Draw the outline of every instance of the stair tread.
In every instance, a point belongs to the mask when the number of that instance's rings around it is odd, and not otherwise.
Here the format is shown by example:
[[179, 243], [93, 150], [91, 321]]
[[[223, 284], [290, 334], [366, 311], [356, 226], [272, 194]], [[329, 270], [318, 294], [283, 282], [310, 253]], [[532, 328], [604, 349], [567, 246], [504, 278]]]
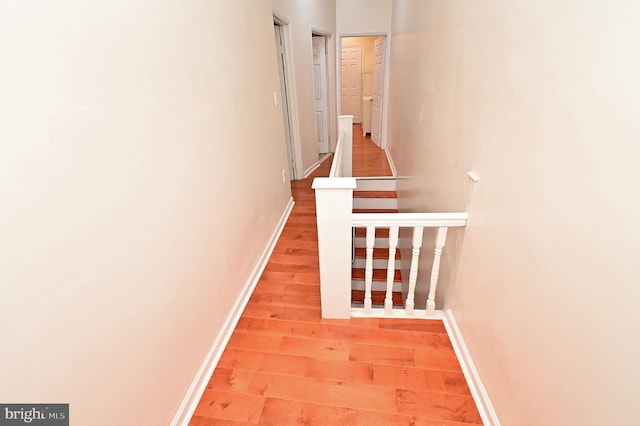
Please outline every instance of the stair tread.
[[353, 191], [353, 198], [385, 198], [390, 199], [397, 198], [397, 193], [394, 191]]
[[355, 213], [398, 213], [398, 209], [353, 209], [352, 212]]
[[[389, 236], [389, 228], [379, 228], [377, 227], [375, 231], [375, 236], [377, 237], [384, 238], [388, 238]], [[355, 228], [355, 236], [358, 237], [366, 237], [366, 228]]]
[[[384, 306], [386, 292], [382, 291], [372, 291], [371, 294], [372, 301], [372, 305], [379, 305]], [[364, 304], [365, 291], [361, 290], [352, 290], [352, 303]], [[393, 306], [397, 306], [401, 307], [404, 306], [402, 298], [402, 294], [399, 292], [393, 292], [392, 294]]]
[[[373, 269], [373, 281], [381, 281], [386, 282], [387, 276], [387, 269]], [[352, 279], [359, 280], [365, 280], [365, 268], [352, 268]], [[401, 274], [399, 270], [395, 270], [394, 275], [394, 282], [402, 282]]]
[[[374, 247], [373, 258], [376, 259], [389, 259], [389, 248], [380, 248]], [[362, 247], [355, 247], [355, 258], [366, 258], [366, 248]], [[395, 259], [400, 259], [400, 250], [396, 251]]]

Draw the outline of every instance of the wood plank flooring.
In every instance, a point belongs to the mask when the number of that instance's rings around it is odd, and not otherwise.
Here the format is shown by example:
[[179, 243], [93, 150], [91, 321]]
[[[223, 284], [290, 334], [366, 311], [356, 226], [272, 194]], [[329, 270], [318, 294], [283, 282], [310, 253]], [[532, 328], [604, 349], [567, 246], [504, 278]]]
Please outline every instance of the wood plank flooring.
[[[314, 195], [311, 185], [314, 176], [327, 175], [330, 164], [328, 159], [307, 180], [292, 182], [292, 190], [296, 204], [270, 260], [214, 372], [191, 421], [191, 426], [228, 425], [461, 425], [482, 424], [443, 324], [439, 321], [385, 319], [321, 320]], [[360, 175], [391, 174], [384, 153], [367, 139], [354, 137], [354, 170]], [[354, 135], [361, 135], [359, 126], [354, 128]]]
[[390, 167], [384, 150], [378, 148], [371, 140], [369, 136], [362, 136], [361, 125], [354, 125], [353, 134], [353, 139], [352, 170], [353, 176], [361, 177], [378, 176], [391, 176], [392, 172]]

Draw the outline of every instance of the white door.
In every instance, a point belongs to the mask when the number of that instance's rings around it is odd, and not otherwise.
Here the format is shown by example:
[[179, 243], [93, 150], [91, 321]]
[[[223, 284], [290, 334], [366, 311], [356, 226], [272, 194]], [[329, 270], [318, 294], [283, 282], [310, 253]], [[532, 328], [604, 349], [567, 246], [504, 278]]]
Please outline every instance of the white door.
[[285, 42], [281, 25], [274, 22], [274, 31], [278, 64], [279, 77], [280, 81], [280, 97], [282, 105], [286, 144], [289, 166], [289, 175], [291, 180], [297, 179], [297, 174], [295, 156], [295, 152], [291, 130], [289, 102], [286, 73], [286, 57]]
[[362, 123], [362, 46], [344, 46], [341, 52], [341, 114], [354, 116], [353, 123]]
[[379, 148], [381, 145], [382, 106], [383, 89], [384, 85], [384, 67], [385, 45], [385, 37], [380, 37], [375, 40], [374, 47], [373, 98], [371, 124], [371, 139]]
[[316, 129], [319, 155], [329, 152], [328, 123], [327, 80], [327, 65], [326, 56], [325, 37], [321, 36], [312, 36], [313, 54], [314, 86], [315, 95]]

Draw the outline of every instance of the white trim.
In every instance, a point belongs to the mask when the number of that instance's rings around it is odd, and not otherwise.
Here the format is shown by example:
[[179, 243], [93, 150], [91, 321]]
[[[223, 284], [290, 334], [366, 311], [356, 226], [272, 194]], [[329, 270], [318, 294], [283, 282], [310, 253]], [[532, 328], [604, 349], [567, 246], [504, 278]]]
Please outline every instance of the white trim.
[[459, 328], [455, 320], [452, 310], [449, 309], [444, 312], [443, 322], [450, 340], [455, 352], [472, 395], [484, 425], [487, 426], [500, 426], [499, 420], [493, 407], [469, 352]]
[[[392, 41], [390, 32], [385, 32], [385, 60], [383, 90], [383, 95], [381, 124], [380, 141], [380, 146], [385, 150], [388, 146], [389, 120], [390, 78], [390, 69]], [[395, 177], [396, 175], [395, 169], [392, 169]]]
[[357, 191], [397, 191], [397, 184], [396, 186], [397, 178], [390, 176], [385, 176], [383, 177], [357, 177]]
[[[332, 112], [329, 107], [330, 88], [329, 77], [330, 67], [329, 62], [328, 49], [331, 43], [330, 36], [312, 29], [312, 54], [311, 69], [314, 79], [313, 86], [315, 91], [316, 79], [315, 63], [316, 57], [316, 46], [321, 46], [321, 51], [319, 55], [320, 67], [319, 83], [320, 87], [318, 91], [322, 94], [321, 107], [324, 112], [320, 121], [318, 123], [317, 110], [317, 104], [315, 104], [315, 109], [314, 119], [316, 130], [322, 127], [321, 135], [324, 135], [323, 141], [317, 141], [316, 147], [320, 156], [331, 151], [332, 131], [333, 123], [329, 124], [329, 116]], [[321, 147], [326, 141], [326, 151]]]
[[283, 229], [294, 206], [294, 201], [291, 197], [281, 217], [246, 282], [239, 294], [223, 325], [206, 355], [171, 422], [170, 426], [187, 426], [201, 398], [222, 354], [261, 275], [268, 262]]
[[386, 315], [384, 308], [372, 308], [372, 314], [365, 314], [364, 308], [352, 307], [351, 314], [353, 318], [395, 318], [414, 319], [437, 320], [443, 320], [443, 312], [440, 310], [436, 310], [433, 315], [428, 314], [426, 309], [415, 309], [412, 316], [405, 313], [405, 308], [392, 308], [392, 315]]
[[278, 11], [274, 9], [273, 8], [272, 13], [274, 20], [275, 20], [280, 24], [284, 26], [289, 25], [290, 21], [288, 17]]
[[340, 38], [341, 37], [372, 37], [385, 36], [390, 35], [390, 33], [386, 31], [375, 31], [373, 32], [347, 32], [339, 33]]
[[[289, 28], [289, 24], [288, 20], [278, 17], [275, 11], [273, 13], [274, 29], [281, 45], [284, 50], [281, 57], [278, 53], [278, 69], [279, 79], [281, 83], [281, 91], [283, 115], [283, 119], [285, 130], [288, 166], [291, 178], [293, 180], [297, 179], [301, 169], [301, 159], [299, 155], [299, 144], [294, 133], [294, 113], [292, 110], [294, 100], [292, 98], [293, 91], [291, 86], [293, 81], [289, 75], [292, 63], [290, 41], [288, 34]], [[277, 32], [274, 27], [278, 28]], [[278, 45], [275, 49], [279, 49]], [[278, 39], [275, 43], [278, 44]]]
[[[357, 227], [365, 227], [369, 226], [382, 227], [398, 226], [401, 227], [450, 227], [465, 226], [467, 221], [468, 216], [466, 212], [455, 212], [451, 213], [352, 213], [352, 226]], [[316, 185], [317, 177], [314, 181], [314, 188]]]
[[[366, 285], [364, 280], [352, 280], [351, 290], [355, 290], [366, 291]], [[372, 281], [372, 291], [386, 291], [387, 287], [387, 283], [383, 281]], [[355, 259], [353, 266], [355, 268], [365, 269], [366, 265], [366, 259]], [[365, 314], [363, 309], [361, 312], [357, 311], [355, 316], [364, 317], [376, 316], [376, 308], [372, 308], [372, 314]], [[392, 288], [392, 292], [402, 292], [402, 282], [394, 282]], [[379, 308], [381, 317], [389, 316], [384, 312], [384, 308]], [[377, 267], [373, 267], [377, 269], [387, 269], [387, 265], [385, 262], [384, 266]], [[374, 266], [376, 261], [382, 261], [386, 262], [388, 260], [382, 259], [374, 259]], [[404, 312], [404, 308], [395, 308], [399, 312]], [[403, 314], [393, 315], [397, 317], [405, 317]], [[352, 307], [352, 316], [354, 316], [353, 311]], [[398, 265], [398, 261], [396, 261], [396, 265]], [[417, 308], [414, 312], [418, 312]]]
[[396, 177], [397, 175], [397, 170], [394, 163], [391, 155], [388, 149], [389, 148], [385, 146], [384, 149], [392, 174], [392, 176]]
[[314, 34], [322, 36], [327, 36], [332, 37], [334, 33], [333, 32], [329, 30], [323, 29], [317, 27], [311, 26], [311, 33]]
[[[344, 128], [339, 128], [338, 135], [338, 140], [336, 145], [334, 157], [330, 168], [329, 177], [343, 177], [342, 171], [342, 159], [345, 134]], [[338, 170], [340, 171], [340, 175], [337, 174]]]
[[296, 85], [296, 76], [293, 53], [294, 49], [293, 42], [293, 36], [291, 33], [290, 20], [286, 15], [281, 13], [275, 9], [272, 9], [273, 20], [280, 24], [285, 46], [285, 85], [287, 89], [287, 101], [289, 108], [289, 119], [293, 153], [293, 160], [295, 164], [295, 176], [292, 176], [292, 180], [305, 179], [300, 176], [303, 165], [301, 141], [301, 134], [298, 107], [298, 101]]
[[308, 168], [304, 171], [302, 180], [307, 178], [321, 165], [321, 161], [316, 161]]
[[325, 153], [319, 160], [320, 165], [321, 164], [331, 156], [332, 152], [327, 152], [329, 153]]
[[322, 177], [318, 177], [313, 179], [312, 185], [312, 189], [333, 189], [352, 190], [357, 187], [356, 183], [356, 179], [352, 177], [340, 177], [330, 178]]
[[398, 198], [384, 198], [368, 197], [358, 196], [353, 198], [353, 209], [381, 209], [398, 210]]
[[301, 179], [305, 179], [309, 177], [322, 163], [330, 157], [332, 153], [325, 153], [318, 161], [314, 163], [308, 168], [304, 171], [304, 177]]
[[332, 147], [335, 148], [334, 143], [337, 144], [337, 124], [338, 110], [336, 94], [336, 74], [337, 66], [335, 61], [336, 55], [335, 44], [335, 32], [317, 27], [311, 26], [311, 33], [326, 37], [327, 83], [327, 99], [329, 127], [328, 129], [329, 141], [329, 151], [332, 152]]

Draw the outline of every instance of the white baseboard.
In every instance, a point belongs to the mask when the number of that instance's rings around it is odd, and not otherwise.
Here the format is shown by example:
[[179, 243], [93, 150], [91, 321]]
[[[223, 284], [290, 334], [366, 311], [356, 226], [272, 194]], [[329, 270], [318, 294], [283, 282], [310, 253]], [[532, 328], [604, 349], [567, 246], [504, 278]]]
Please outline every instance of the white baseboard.
[[207, 354], [185, 396], [171, 422], [171, 426], [187, 426], [206, 388], [208, 382], [221, 356], [262, 273], [265, 268], [282, 231], [294, 206], [294, 200], [291, 198], [252, 271], [236, 300], [221, 329]]
[[397, 176], [397, 171], [394, 164], [393, 160], [389, 151], [385, 146], [384, 152], [385, 151], [386, 156], [392, 172], [393, 177]]
[[333, 153], [331, 152], [327, 152], [329, 153], [321, 154], [323, 155], [319, 160], [319, 164], [321, 164], [329, 158], [330, 158]]
[[321, 164], [321, 161], [318, 161], [314, 163], [308, 168], [303, 172], [303, 179], [304, 179], [308, 178], [310, 174], [314, 172]]
[[[406, 314], [404, 306], [403, 308], [393, 308], [391, 316], [394, 318], [401, 318], [415, 320], [415, 319], [434, 320], [443, 320], [443, 314], [441, 310], [437, 310], [432, 314], [427, 313], [426, 309], [415, 309], [413, 315], [410, 316]], [[352, 318], [389, 318], [390, 316], [386, 314], [384, 308], [372, 308], [371, 314], [365, 314], [363, 307], [352, 306], [351, 313]]]
[[485, 388], [483, 384], [459, 329], [452, 311], [449, 309], [444, 312], [443, 322], [466, 379], [484, 425], [487, 426], [500, 426], [499, 420], [492, 406]]

